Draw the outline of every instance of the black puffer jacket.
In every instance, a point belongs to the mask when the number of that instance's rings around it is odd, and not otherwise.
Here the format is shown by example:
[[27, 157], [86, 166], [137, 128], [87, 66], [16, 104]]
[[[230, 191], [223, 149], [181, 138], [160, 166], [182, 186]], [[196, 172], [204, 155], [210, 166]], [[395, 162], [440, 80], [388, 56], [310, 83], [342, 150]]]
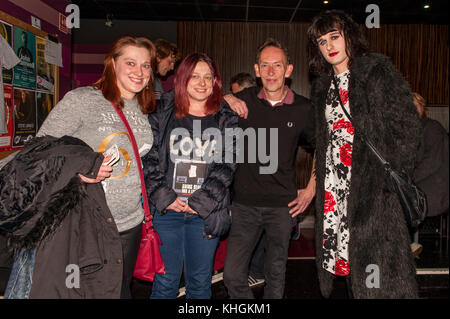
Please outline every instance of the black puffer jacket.
[[[170, 160], [169, 147], [170, 132], [175, 118], [174, 105], [174, 92], [172, 91], [162, 96], [156, 111], [148, 116], [152, 128], [154, 139], [153, 147], [142, 160], [144, 168], [144, 176], [150, 204], [154, 213], [155, 209], [163, 215], [166, 208], [177, 198], [177, 194], [168, 185], [166, 179]], [[230, 196], [230, 189], [237, 163], [225, 163], [225, 154], [228, 154], [227, 158], [235, 158], [236, 145], [227, 145], [223, 142], [222, 163], [211, 162], [207, 169], [205, 179], [200, 189], [196, 190], [189, 198], [189, 206], [198, 213], [204, 221], [206, 235], [214, 237], [221, 236], [227, 233], [231, 225], [231, 218], [229, 214]], [[222, 135], [222, 142], [225, 141], [225, 128], [238, 128], [238, 117], [224, 101], [219, 111], [214, 116]]]

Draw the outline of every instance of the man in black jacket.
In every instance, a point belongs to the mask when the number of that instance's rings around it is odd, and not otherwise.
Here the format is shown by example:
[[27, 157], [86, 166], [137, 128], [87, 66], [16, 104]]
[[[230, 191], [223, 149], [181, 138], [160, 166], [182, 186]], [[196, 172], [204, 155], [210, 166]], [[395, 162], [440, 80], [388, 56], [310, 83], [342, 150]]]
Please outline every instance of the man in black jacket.
[[239, 126], [244, 132], [244, 158], [243, 162], [238, 159], [239, 164], [235, 176], [233, 191], [232, 224], [228, 243], [224, 274], [224, 282], [231, 298], [254, 298], [247, 281], [249, 260], [262, 231], [266, 235], [264, 269], [266, 284], [263, 297], [273, 299], [283, 297], [286, 265], [290, 235], [295, 222], [295, 217], [306, 209], [315, 195], [315, 178], [313, 173], [307, 188], [300, 190], [296, 190], [294, 162], [297, 150], [302, 142], [310, 145], [314, 145], [314, 124], [312, 107], [307, 98], [296, 94], [285, 85], [285, 79], [291, 75], [294, 66], [290, 64], [287, 52], [279, 42], [269, 38], [258, 50], [255, 68], [256, 76], [261, 78], [263, 88], [251, 87], [235, 95], [245, 103], [246, 107], [242, 108], [231, 95], [226, 98], [235, 111], [240, 115]]

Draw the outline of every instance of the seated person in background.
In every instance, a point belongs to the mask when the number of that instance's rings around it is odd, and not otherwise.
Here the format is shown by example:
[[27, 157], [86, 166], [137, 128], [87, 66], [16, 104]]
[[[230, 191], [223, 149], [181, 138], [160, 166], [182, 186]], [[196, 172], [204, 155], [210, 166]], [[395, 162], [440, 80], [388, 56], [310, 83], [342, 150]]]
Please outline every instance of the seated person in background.
[[[419, 93], [413, 92], [413, 101], [417, 109], [423, 129], [423, 142], [419, 151], [418, 160], [418, 164], [414, 171], [414, 182], [426, 193], [428, 206], [428, 217], [440, 215], [449, 209], [449, 163], [448, 134], [443, 126], [437, 121], [427, 117], [426, 101]], [[412, 242], [411, 247], [414, 256], [418, 258], [423, 246], [416, 242]]]

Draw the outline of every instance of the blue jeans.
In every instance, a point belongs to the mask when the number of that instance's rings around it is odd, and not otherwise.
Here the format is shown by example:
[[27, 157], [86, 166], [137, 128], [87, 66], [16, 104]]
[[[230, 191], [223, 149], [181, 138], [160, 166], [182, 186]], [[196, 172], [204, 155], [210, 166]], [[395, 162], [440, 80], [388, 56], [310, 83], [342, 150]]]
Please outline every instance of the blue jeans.
[[31, 289], [33, 272], [35, 260], [36, 249], [21, 249], [19, 253], [14, 262], [8, 282], [4, 295], [5, 299], [28, 299]]
[[158, 234], [162, 242], [160, 250], [165, 266], [165, 275], [156, 274], [152, 288], [152, 292], [151, 299], [173, 299], [177, 296], [184, 263], [184, 277], [186, 285], [186, 299], [207, 299], [211, 298], [211, 286], [212, 272], [215, 253], [219, 240], [219, 238], [208, 239], [204, 232], [204, 222], [199, 216], [186, 213], [179, 213], [172, 211], [167, 211], [166, 215], [161, 215], [157, 212], [154, 216], [153, 220], [154, 228]]

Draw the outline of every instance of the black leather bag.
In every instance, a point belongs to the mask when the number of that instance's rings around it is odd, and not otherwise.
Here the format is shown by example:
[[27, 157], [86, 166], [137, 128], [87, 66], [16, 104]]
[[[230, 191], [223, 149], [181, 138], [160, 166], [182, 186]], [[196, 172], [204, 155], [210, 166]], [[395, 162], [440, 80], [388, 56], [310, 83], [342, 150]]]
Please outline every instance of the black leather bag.
[[404, 212], [405, 218], [409, 227], [412, 229], [416, 229], [425, 218], [427, 214], [427, 202], [425, 193], [421, 190], [412, 182], [410, 177], [404, 173], [400, 173], [396, 171], [391, 168], [387, 168], [388, 172], [390, 175], [393, 184], [397, 193]]
[[[366, 144], [372, 151], [381, 163], [388, 174], [393, 184], [394, 188], [397, 193], [400, 202], [403, 209], [404, 215], [409, 228], [413, 230], [416, 229], [425, 218], [427, 214], [427, 201], [425, 193], [416, 186], [410, 177], [405, 172], [401, 172], [394, 170], [373, 145], [361, 130], [360, 132]], [[336, 79], [333, 76], [333, 80], [336, 92], [339, 98], [340, 104], [347, 118], [352, 122], [352, 118], [345, 108], [340, 97], [339, 91]]]

